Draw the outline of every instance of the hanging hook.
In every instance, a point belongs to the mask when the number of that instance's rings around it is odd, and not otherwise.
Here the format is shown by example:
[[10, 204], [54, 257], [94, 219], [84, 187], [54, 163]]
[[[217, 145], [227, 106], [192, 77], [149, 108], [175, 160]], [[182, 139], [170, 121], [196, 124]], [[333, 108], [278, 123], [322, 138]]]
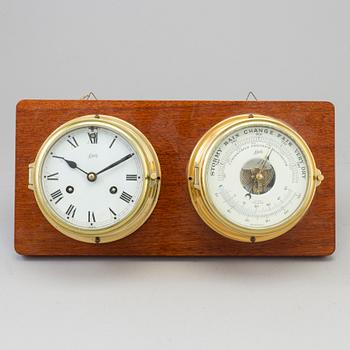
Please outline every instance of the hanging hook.
[[255, 94], [251, 91], [250, 90], [246, 98], [246, 101], [248, 101], [250, 97], [252, 97], [256, 100], [254, 101], [258, 101], [258, 100]]
[[91, 96], [92, 97], [96, 100], [97, 100], [97, 98], [93, 92], [92, 91], [90, 92], [86, 95], [83, 96], [79, 99], [84, 100], [90, 100]]

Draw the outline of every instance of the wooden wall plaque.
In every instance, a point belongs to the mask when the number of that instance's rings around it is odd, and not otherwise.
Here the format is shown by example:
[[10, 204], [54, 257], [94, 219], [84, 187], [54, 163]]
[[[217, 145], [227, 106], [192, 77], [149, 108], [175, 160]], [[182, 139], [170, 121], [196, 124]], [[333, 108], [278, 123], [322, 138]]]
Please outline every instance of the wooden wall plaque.
[[[324, 256], [332, 254], [335, 249], [334, 118], [334, 106], [328, 102], [285, 102], [261, 101], [257, 102], [233, 101], [105, 101], [75, 100], [23, 100], [17, 104], [16, 131], [16, 188], [15, 211], [15, 249], [19, 254], [37, 256], [82, 256], [86, 255], [107, 256]], [[230, 240], [219, 235], [204, 224], [192, 206], [188, 192], [186, 170], [188, 160], [195, 145], [199, 139], [210, 127], [227, 117], [247, 113], [264, 114], [278, 118], [288, 123], [298, 131], [308, 144], [312, 151], [318, 167], [322, 172], [325, 178], [318, 190], [307, 214], [295, 228], [278, 238], [266, 242], [251, 244]], [[58, 232], [45, 220], [36, 203], [33, 192], [28, 189], [28, 164], [33, 161], [41, 145], [50, 133], [63, 123], [76, 117], [94, 113], [116, 116], [131, 123], [143, 132], [153, 145], [158, 155], [162, 171], [162, 185], [158, 203], [153, 213], [146, 223], [136, 232], [121, 240], [105, 244], [91, 244], [79, 242], [69, 238]]]

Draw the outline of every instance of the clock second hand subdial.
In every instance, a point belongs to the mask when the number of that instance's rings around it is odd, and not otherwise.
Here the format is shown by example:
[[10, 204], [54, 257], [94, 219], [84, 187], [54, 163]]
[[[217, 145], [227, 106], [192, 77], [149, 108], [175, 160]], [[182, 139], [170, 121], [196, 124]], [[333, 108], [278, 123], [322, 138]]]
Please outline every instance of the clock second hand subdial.
[[96, 173], [96, 175], [98, 175], [116, 166], [130, 158], [134, 155], [134, 153], [130, 153], [132, 154], [129, 154], [125, 156], [117, 161], [108, 166]]
[[65, 161], [69, 166], [70, 167], [73, 169], [77, 169], [81, 171], [82, 172], [87, 175], [88, 173], [77, 166], [77, 163], [73, 161], [65, 159], [64, 157], [58, 156], [52, 156], [55, 158], [61, 159]]

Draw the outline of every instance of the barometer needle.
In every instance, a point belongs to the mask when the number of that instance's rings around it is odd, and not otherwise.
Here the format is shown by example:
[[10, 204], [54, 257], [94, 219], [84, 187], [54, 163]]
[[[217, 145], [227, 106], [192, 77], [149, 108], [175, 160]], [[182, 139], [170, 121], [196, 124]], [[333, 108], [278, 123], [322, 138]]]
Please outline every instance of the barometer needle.
[[61, 159], [65, 161], [69, 166], [70, 167], [73, 169], [75, 169], [75, 168], [86, 174], [88, 174], [87, 172], [78, 167], [76, 162], [69, 160], [65, 159], [64, 157], [58, 156], [52, 156], [55, 158]]
[[245, 196], [246, 197], [250, 199], [251, 199], [253, 190], [255, 183], [256, 179], [254, 175], [254, 179], [253, 179], [251, 187], [249, 191]]
[[125, 156], [117, 161], [108, 166], [96, 173], [96, 175], [98, 175], [116, 166], [130, 158], [134, 155], [134, 153], [130, 153], [132, 154], [129, 154]]
[[264, 168], [266, 164], [267, 160], [269, 160], [269, 158], [273, 150], [272, 146], [270, 150], [264, 159], [262, 166], [260, 169], [259, 173], [261, 173]]
[[255, 183], [259, 183], [260, 180], [263, 179], [262, 172], [263, 171], [270, 156], [273, 150], [272, 146], [266, 155], [263, 160], [262, 165], [260, 168], [256, 168], [258, 169], [258, 172], [252, 177], [253, 179], [252, 184], [250, 190], [245, 196], [251, 199], [251, 195], [252, 195], [255, 184]]

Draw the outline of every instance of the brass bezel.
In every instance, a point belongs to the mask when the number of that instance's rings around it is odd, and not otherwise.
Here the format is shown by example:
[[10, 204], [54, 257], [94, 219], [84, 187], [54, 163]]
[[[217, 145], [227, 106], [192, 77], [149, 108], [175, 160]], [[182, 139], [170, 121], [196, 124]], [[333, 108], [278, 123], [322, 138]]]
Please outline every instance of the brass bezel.
[[[193, 204], [197, 212], [204, 222], [216, 232], [228, 238], [239, 241], [252, 243], [265, 241], [273, 239], [285, 233], [295, 226], [302, 218], [308, 209], [313, 199], [316, 188], [323, 180], [323, 176], [320, 171], [316, 167], [315, 161], [311, 151], [307, 144], [303, 139], [294, 129], [284, 122], [273, 117], [254, 114], [245, 114], [231, 117], [224, 120], [215, 125], [204, 134], [195, 147], [190, 158], [187, 169], [189, 193]], [[308, 185], [305, 197], [297, 209], [291, 216], [281, 223], [266, 228], [258, 229], [245, 227], [233, 223], [228, 220], [218, 212], [208, 196], [206, 184], [206, 166], [210, 156], [215, 146], [228, 134], [239, 128], [250, 125], [250, 124], [266, 126], [272, 126], [282, 130], [285, 134], [296, 142], [303, 152], [308, 165]]]
[[[52, 225], [60, 232], [69, 237], [76, 240], [88, 243], [107, 243], [121, 239], [136, 231], [148, 218], [151, 214], [158, 200], [160, 189], [160, 179], [161, 175], [160, 166], [157, 155], [153, 147], [146, 137], [135, 127], [129, 123], [116, 117], [104, 115], [85, 115], [66, 122], [51, 133], [44, 142], [38, 152], [34, 163], [29, 165], [29, 183], [28, 187], [34, 191], [35, 198], [42, 213], [49, 222]], [[70, 131], [74, 129], [89, 126], [103, 127], [114, 131], [120, 134], [128, 140], [139, 154], [142, 164], [145, 178], [141, 194], [137, 204], [129, 214], [124, 219], [112, 226], [101, 229], [84, 229], [75, 227], [70, 225], [55, 214], [48, 204], [43, 192], [41, 181], [41, 172], [44, 160], [48, 152], [55, 142]]]

